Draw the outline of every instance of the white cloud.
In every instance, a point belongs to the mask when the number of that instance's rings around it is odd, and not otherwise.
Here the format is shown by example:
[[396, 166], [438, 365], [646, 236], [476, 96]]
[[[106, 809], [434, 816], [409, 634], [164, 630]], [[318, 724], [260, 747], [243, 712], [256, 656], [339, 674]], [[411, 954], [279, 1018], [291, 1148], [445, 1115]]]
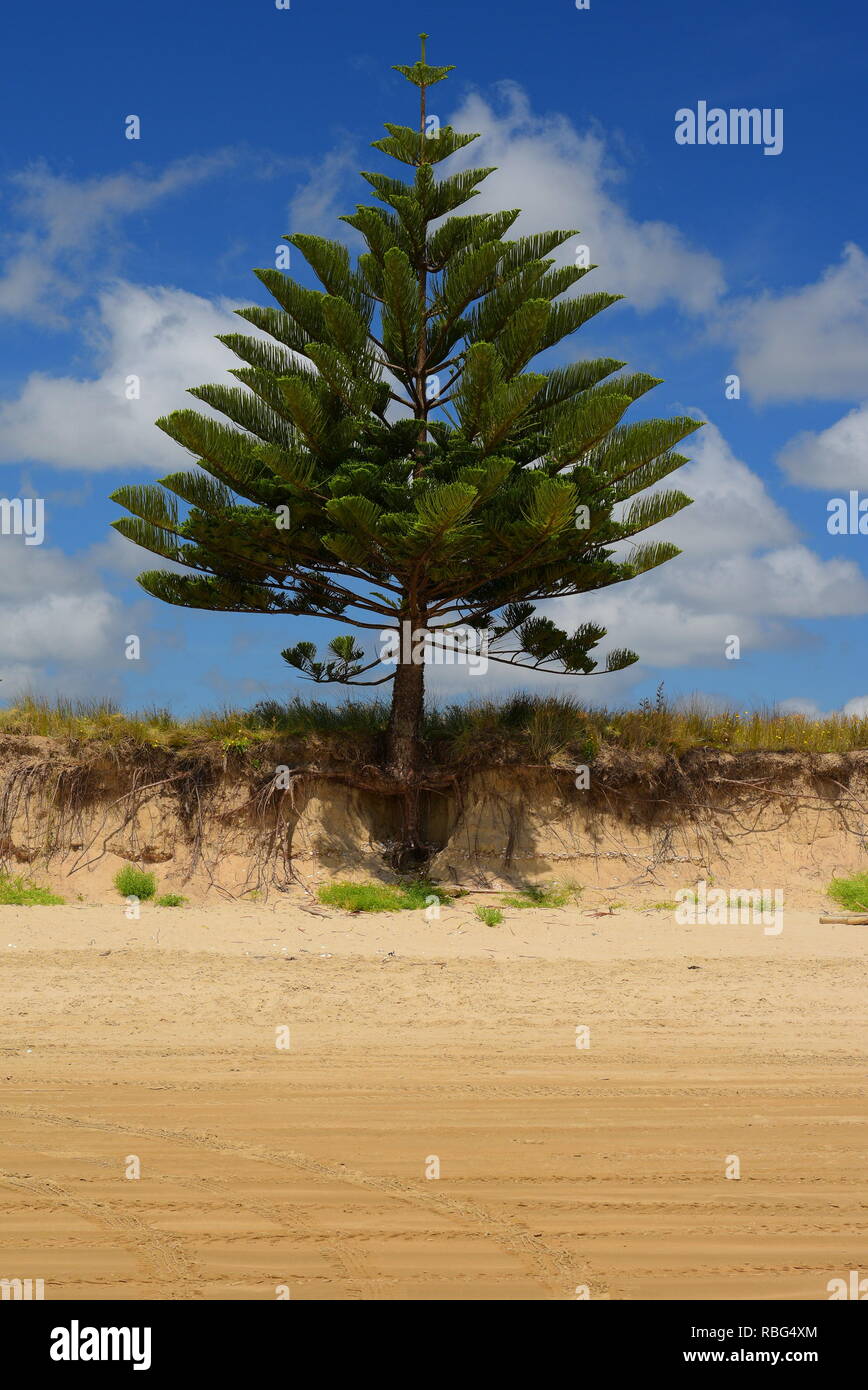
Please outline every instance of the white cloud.
[[777, 702], [776, 708], [779, 713], [786, 715], [801, 715], [811, 719], [822, 718], [822, 713], [818, 704], [810, 699], [799, 697], [793, 697]]
[[767, 293], [753, 301], [733, 306], [721, 331], [738, 345], [737, 368], [743, 385], [757, 401], [792, 401], [810, 399], [848, 400], [864, 398], [868, 369], [868, 257], [854, 244], [846, 245], [841, 262], [828, 268], [815, 283], [777, 295]]
[[818, 432], [805, 431], [795, 436], [778, 455], [778, 462], [793, 483], [808, 488], [848, 490], [868, 487], [868, 402], [850, 412], [825, 430]]
[[350, 227], [338, 221], [339, 216], [351, 212], [357, 200], [347, 200], [345, 193], [350, 176], [358, 177], [358, 167], [352, 146], [347, 142], [329, 153], [310, 169], [306, 179], [297, 189], [289, 205], [289, 230], [293, 232], [331, 236], [346, 241], [356, 235]]
[[688, 443], [696, 458], [666, 482], [693, 497], [694, 505], [645, 534], [642, 539], [668, 539], [681, 546], [683, 553], [654, 572], [599, 593], [550, 605], [553, 616], [573, 626], [590, 618], [609, 628], [605, 646], [628, 646], [638, 651], [644, 665], [680, 667], [691, 664], [724, 665], [724, 640], [733, 635], [740, 637], [741, 654], [789, 645], [798, 640], [797, 619], [868, 614], [868, 582], [854, 563], [841, 559], [823, 560], [799, 541], [794, 524], [769, 496], [761, 480], [733, 454], [718, 430], [710, 423]]
[[716, 426], [709, 423], [685, 445], [694, 458], [659, 487], [678, 487], [694, 499], [693, 505], [645, 534], [641, 539], [668, 539], [682, 547], [682, 554], [653, 572], [595, 594], [542, 604], [541, 611], [571, 630], [583, 621], [597, 621], [609, 630], [597, 653], [624, 646], [639, 652], [641, 664], [614, 675], [589, 680], [543, 675], [492, 663], [483, 681], [471, 681], [463, 667], [434, 668], [428, 685], [441, 698], [464, 694], [489, 696], [521, 688], [571, 693], [586, 701], [611, 703], [623, 697], [653, 668], [683, 668], [692, 665], [730, 667], [723, 650], [727, 637], [739, 636], [743, 659], [753, 653], [790, 647], [803, 640], [796, 621], [868, 614], [868, 583], [856, 564], [843, 559], [824, 560], [800, 542], [797, 527], [769, 495], [760, 477], [734, 455]]
[[87, 553], [88, 562], [95, 568], [109, 574], [114, 578], [133, 580], [144, 570], [153, 568], [180, 573], [189, 573], [188, 569], [174, 561], [156, 556], [132, 543], [112, 528], [107, 534], [106, 539], [91, 546]]
[[47, 667], [64, 671], [64, 689], [93, 687], [94, 674], [101, 671], [119, 675], [123, 658], [124, 612], [120, 600], [106, 588], [87, 555], [69, 556], [46, 546], [26, 546], [19, 537], [0, 536], [0, 597], [5, 618], [0, 630], [0, 676], [3, 682], [3, 698], [9, 698], [31, 686], [42, 684]]
[[687, 411], [693, 418], [705, 420], [702, 429], [685, 440], [680, 447], [690, 456], [690, 462], [667, 478], [656, 490], [679, 489], [694, 499], [693, 505], [666, 522], [666, 537], [690, 552], [701, 548], [704, 557], [732, 555], [734, 543], [739, 551], [755, 551], [765, 546], [789, 544], [797, 538], [797, 529], [786, 513], [769, 495], [761, 478], [735, 456], [718, 428], [707, 420], [699, 410]]
[[[635, 221], [613, 192], [622, 174], [609, 159], [604, 143], [596, 134], [578, 132], [565, 115], [534, 115], [524, 91], [514, 83], [501, 83], [497, 108], [475, 93], [449, 120], [458, 131], [478, 131], [481, 136], [445, 167], [497, 166], [467, 210], [472, 212], [514, 207], [523, 209], [514, 230], [521, 234], [560, 227], [580, 229], [576, 243], [589, 245], [591, 260], [600, 267], [584, 284], [624, 294], [636, 309], [651, 310], [668, 301], [695, 315], [713, 308], [724, 287], [719, 263], [711, 254], [691, 248], [676, 227], [663, 221]], [[563, 258], [571, 260], [573, 253], [568, 247]]]
[[842, 712], [845, 716], [856, 717], [868, 717], [868, 694], [850, 699], [844, 704]]
[[[0, 405], [0, 462], [35, 460], [57, 467], [96, 470], [125, 466], [156, 469], [184, 465], [185, 453], [153, 424], [156, 418], [174, 409], [193, 406], [207, 412], [207, 408], [185, 394], [187, 387], [218, 381], [237, 384], [225, 376], [227, 369], [241, 364], [214, 335], [231, 331], [255, 331], [233, 314], [228, 300], [218, 304], [181, 290], [139, 287], [121, 282], [99, 296], [100, 338], [95, 379], [80, 379], [33, 373], [26, 381], [18, 398]], [[139, 376], [141, 396], [139, 400], [126, 400], [124, 383], [131, 375]]]
[[839, 713], [845, 717], [868, 717], [868, 695], [859, 697], [855, 697], [846, 702], [841, 710], [826, 711], [822, 710], [818, 703], [810, 699], [799, 697], [795, 697], [779, 701], [777, 705], [778, 711], [784, 714], [798, 714], [810, 719], [823, 719]]
[[77, 182], [54, 173], [43, 163], [12, 175], [9, 180], [16, 194], [5, 219], [16, 218], [22, 225], [18, 231], [8, 231], [5, 237], [6, 253], [0, 280], [0, 313], [31, 319], [51, 327], [67, 327], [66, 309], [83, 291], [83, 272], [100, 264], [100, 272], [105, 274], [105, 258], [117, 250], [120, 221], [176, 193], [192, 187], [227, 170], [237, 159], [237, 153], [227, 149], [206, 157], [192, 157], [175, 162], [160, 174], [152, 177], [143, 168]]

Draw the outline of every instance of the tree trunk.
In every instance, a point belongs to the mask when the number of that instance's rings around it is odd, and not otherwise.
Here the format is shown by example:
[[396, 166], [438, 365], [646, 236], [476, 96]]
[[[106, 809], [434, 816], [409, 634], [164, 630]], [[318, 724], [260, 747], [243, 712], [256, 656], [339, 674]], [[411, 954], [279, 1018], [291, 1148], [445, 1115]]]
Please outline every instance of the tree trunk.
[[405, 865], [424, 858], [425, 850], [420, 821], [420, 799], [419, 776], [421, 757], [421, 738], [424, 697], [424, 663], [402, 660], [397, 664], [393, 686], [391, 714], [387, 734], [387, 757], [389, 774], [403, 786], [404, 824], [400, 858]]

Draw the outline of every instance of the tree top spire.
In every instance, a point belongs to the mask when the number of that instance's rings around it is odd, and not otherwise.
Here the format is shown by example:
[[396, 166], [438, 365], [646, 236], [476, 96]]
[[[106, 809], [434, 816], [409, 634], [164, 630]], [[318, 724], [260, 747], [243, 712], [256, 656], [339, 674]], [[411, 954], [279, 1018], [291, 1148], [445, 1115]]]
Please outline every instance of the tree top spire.
[[444, 78], [454, 69], [454, 65], [440, 66], [428, 66], [426, 56], [426, 41], [430, 36], [426, 33], [421, 33], [419, 37], [421, 42], [421, 55], [414, 65], [393, 65], [395, 70], [399, 72], [416, 85], [423, 89], [440, 81]]

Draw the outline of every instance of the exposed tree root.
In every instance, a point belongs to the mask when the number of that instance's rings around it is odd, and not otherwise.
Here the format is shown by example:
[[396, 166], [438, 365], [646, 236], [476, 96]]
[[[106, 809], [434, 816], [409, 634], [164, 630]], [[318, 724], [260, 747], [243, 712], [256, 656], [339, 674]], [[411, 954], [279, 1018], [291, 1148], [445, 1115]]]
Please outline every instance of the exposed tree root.
[[[435, 854], [459, 834], [473, 860], [474, 828], [486, 806], [496, 842], [491, 848], [504, 874], [512, 871], [540, 826], [566, 859], [622, 862], [628, 883], [654, 883], [662, 867], [738, 856], [740, 846], [786, 834], [797, 818], [803, 840], [813, 824], [827, 836], [830, 822], [862, 853], [868, 851], [868, 752], [828, 755], [793, 753], [725, 753], [696, 749], [681, 757], [656, 750], [643, 754], [605, 747], [593, 765], [589, 790], [576, 790], [573, 767], [522, 763], [431, 764], [420, 769], [411, 788], [372, 761], [323, 754], [304, 760], [298, 746], [279, 741], [233, 755], [211, 745], [175, 751], [146, 745], [6, 737], [0, 764], [0, 863], [5, 870], [62, 861], [68, 876], [92, 868], [109, 855], [145, 864], [170, 860], [182, 877], [202, 876], [221, 892], [219, 866], [230, 855], [245, 867], [245, 890], [307, 886], [299, 868], [299, 841], [312, 797], [320, 804], [354, 807], [355, 826], [367, 825], [370, 845], [360, 844], [358, 852], [396, 872], [424, 872]], [[421, 832], [410, 845], [400, 834], [400, 800], [410, 790], [421, 798]]]

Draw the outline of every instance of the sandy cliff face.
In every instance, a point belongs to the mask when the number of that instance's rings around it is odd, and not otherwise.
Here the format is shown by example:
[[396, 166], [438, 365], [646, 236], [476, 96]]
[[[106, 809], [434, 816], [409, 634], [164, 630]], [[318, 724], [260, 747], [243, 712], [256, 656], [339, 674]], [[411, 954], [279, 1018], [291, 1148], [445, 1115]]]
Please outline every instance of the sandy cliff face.
[[[571, 769], [502, 766], [471, 773], [446, 792], [430, 793], [428, 835], [434, 847], [430, 876], [446, 882], [501, 885], [558, 880], [628, 902], [660, 901], [701, 878], [735, 888], [783, 888], [791, 906], [819, 906], [830, 878], [868, 865], [868, 751], [837, 755], [695, 751], [681, 757], [603, 750], [591, 769], [589, 789], [577, 790]], [[5, 870], [48, 881], [68, 898], [107, 899], [117, 869], [128, 861], [154, 869], [161, 891], [181, 891], [193, 900], [208, 894], [266, 893], [336, 877], [368, 878], [387, 874], [386, 856], [398, 833], [398, 802], [305, 767], [295, 748], [258, 748], [254, 759], [240, 760], [213, 752], [126, 749], [32, 737], [8, 737], [0, 743], [0, 853]], [[274, 767], [291, 767], [288, 786], [274, 787]]]
[[796, 754], [723, 754], [702, 751], [681, 759], [638, 760], [614, 753], [595, 766], [589, 791], [575, 791], [570, 778], [527, 769], [518, 777], [498, 771], [473, 778], [444, 845], [433, 861], [433, 877], [462, 882], [480, 871], [507, 881], [560, 879], [619, 896], [626, 901], [657, 901], [703, 878], [724, 887], [785, 889], [791, 906], [811, 906], [822, 900], [829, 878], [868, 866], [868, 753], [806, 757]]

